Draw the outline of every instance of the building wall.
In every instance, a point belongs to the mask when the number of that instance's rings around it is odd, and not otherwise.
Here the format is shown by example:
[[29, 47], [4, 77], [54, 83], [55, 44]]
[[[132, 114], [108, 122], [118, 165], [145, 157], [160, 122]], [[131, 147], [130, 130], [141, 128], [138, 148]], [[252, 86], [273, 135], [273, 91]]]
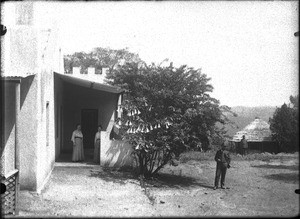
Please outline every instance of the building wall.
[[39, 47], [40, 29], [33, 25], [33, 14], [34, 7], [32, 2], [20, 3], [14, 3], [4, 3], [4, 12], [2, 17], [3, 21], [7, 28], [7, 32], [1, 39], [1, 43], [3, 39], [3, 51], [1, 50], [2, 55], [1, 60], [3, 59], [4, 67], [4, 71], [2, 72], [2, 76], [21, 76], [25, 77], [28, 75], [35, 74], [39, 69], [39, 55], [40, 57]]
[[37, 115], [38, 115], [38, 137], [37, 154], [38, 152], [37, 161], [37, 191], [39, 192], [44, 186], [47, 182], [49, 178], [54, 167], [55, 159], [57, 155], [56, 148], [55, 124], [56, 104], [55, 99], [57, 94], [54, 90], [55, 86], [54, 79], [54, 71], [63, 71], [62, 65], [63, 59], [58, 41], [58, 31], [55, 27], [51, 27], [53, 28], [47, 30], [45, 36], [46, 42], [41, 40], [41, 43], [44, 47], [41, 53], [40, 68], [41, 70], [38, 75], [39, 77], [38, 102], [38, 107], [39, 111]]
[[20, 89], [21, 96], [20, 98], [21, 102], [20, 105], [19, 124], [18, 135], [20, 146], [20, 188], [23, 189], [35, 190], [37, 185], [37, 147], [37, 139], [38, 135], [37, 130], [37, 122], [38, 124], [37, 115], [37, 96], [38, 82], [36, 76], [30, 76], [22, 79]]
[[[17, 137], [19, 141], [20, 155], [20, 167], [19, 171], [20, 175], [20, 183], [21, 189], [36, 189], [37, 163], [37, 153], [36, 149], [37, 143], [37, 121], [36, 116], [37, 102], [37, 77], [34, 76], [39, 70], [40, 64], [39, 59], [40, 53], [38, 49], [39, 47], [39, 31], [36, 27], [32, 26], [32, 22], [28, 20], [28, 22], [23, 19], [16, 19], [26, 14], [31, 16], [24, 16], [28, 18], [32, 16], [33, 8], [30, 2], [26, 7], [26, 10], [21, 4], [11, 4], [6, 9], [4, 18], [7, 29], [7, 34], [0, 39], [3, 39], [4, 51], [1, 50], [1, 60], [4, 59], [2, 72], [2, 76], [16, 76], [25, 77], [21, 80], [20, 89], [20, 108], [18, 130]], [[15, 105], [11, 105], [12, 102], [7, 102], [10, 110], [8, 118], [5, 122], [5, 131], [9, 132], [8, 144], [5, 145], [5, 150], [10, 152], [12, 155], [12, 146], [15, 147], [13, 138], [15, 129], [11, 126], [16, 123], [11, 113], [15, 113]], [[14, 156], [9, 156], [5, 152], [5, 158], [6, 166], [11, 166], [7, 170], [12, 168], [15, 163]], [[9, 88], [6, 91], [13, 94], [8, 97], [9, 101], [15, 101], [11, 97], [16, 94]], [[19, 21], [23, 21], [26, 23], [19, 23]], [[22, 6], [25, 10], [21, 10]]]
[[[131, 145], [127, 142], [122, 140], [110, 139], [110, 133], [113, 129], [117, 129], [114, 126], [116, 116], [118, 118], [122, 117], [121, 116], [121, 112], [114, 111], [114, 112], [111, 116], [110, 121], [108, 125], [107, 131], [101, 133], [101, 143], [100, 158], [100, 162], [101, 166], [106, 166], [114, 168], [129, 167], [133, 167], [134, 165], [134, 160], [131, 154], [133, 150]], [[117, 101], [117, 105], [116, 107], [122, 103], [122, 95], [119, 95]], [[114, 114], [117, 113], [116, 115]]]
[[63, 83], [61, 79], [60, 79], [56, 76], [54, 76], [54, 103], [55, 123], [55, 159], [57, 159], [61, 153], [63, 141], [62, 142], [63, 136], [63, 127], [62, 129], [63, 123]]
[[53, 72], [43, 71], [40, 75], [40, 91], [37, 105], [38, 105], [39, 112], [37, 113], [38, 117], [38, 129], [37, 158], [37, 191], [41, 190], [48, 179], [51, 173], [54, 166], [55, 158], [55, 123], [54, 100], [54, 78]]
[[131, 145], [128, 142], [119, 140], [115, 140], [109, 139], [109, 132], [102, 132], [101, 135], [101, 141], [100, 158], [100, 162], [101, 166], [106, 166], [114, 168], [129, 167], [133, 167], [134, 165], [134, 160], [131, 154], [133, 150]]
[[16, 83], [12, 82], [5, 82], [3, 85], [4, 90], [3, 99], [3, 119], [3, 124], [1, 124], [4, 130], [3, 129], [2, 136], [2, 144], [3, 150], [1, 154], [1, 174], [6, 174], [15, 169], [15, 96], [16, 98], [15, 91], [15, 87]]
[[[2, 44], [5, 48], [1, 53], [4, 63], [2, 76], [18, 76], [22, 77], [20, 89], [20, 109], [18, 130], [17, 137], [20, 143], [20, 185], [21, 189], [25, 189], [38, 191], [42, 188], [49, 177], [53, 168], [55, 159], [55, 134], [54, 89], [54, 80], [53, 71], [59, 71], [63, 72], [63, 58], [58, 42], [58, 31], [50, 25], [36, 25], [36, 21], [39, 21], [44, 15], [40, 12], [38, 17], [34, 15], [40, 9], [32, 2], [24, 3], [8, 4], [5, 11], [5, 21], [8, 29]], [[8, 112], [5, 124], [7, 130], [4, 158], [0, 161], [7, 167], [5, 171], [11, 169], [14, 165], [12, 146], [14, 146], [14, 130], [13, 125], [15, 122], [13, 118], [13, 97], [14, 93], [9, 97], [6, 105], [12, 110]], [[49, 20], [51, 24], [53, 20]]]
[[[20, 134], [21, 149], [20, 152], [21, 156], [20, 167], [20, 179], [21, 189], [25, 189], [39, 191], [44, 186], [48, 179], [54, 166], [55, 158], [55, 132], [54, 93], [54, 79], [53, 68], [57, 68], [58, 65], [51, 67], [54, 62], [59, 60], [54, 51], [58, 50], [55, 43], [52, 39], [50, 30], [49, 39], [43, 51], [39, 53], [41, 56], [38, 62], [39, 66], [38, 71], [35, 76], [30, 76], [22, 79], [21, 86], [21, 99]], [[25, 147], [21, 146], [23, 142], [28, 142]], [[30, 125], [30, 129], [26, 128]]]
[[[48, 180], [54, 166], [55, 158], [55, 140], [55, 110], [54, 87], [54, 74], [50, 64], [46, 63], [53, 63], [53, 56], [46, 51], [41, 62], [41, 71], [34, 76], [32, 76], [22, 79], [21, 88], [21, 112], [19, 133], [23, 135], [20, 136], [21, 148], [20, 152], [21, 156], [20, 167], [20, 179], [21, 189], [40, 191]], [[23, 142], [28, 142], [24, 148], [23, 146]], [[48, 46], [52, 48], [52, 44], [48, 44]], [[30, 129], [26, 128], [30, 125]]]
[[[10, 66], [9, 64], [10, 69], [8, 73], [18, 75], [21, 71], [25, 75], [33, 74], [39, 71], [38, 58], [39, 54], [38, 49], [38, 43], [39, 31], [35, 28], [28, 26], [16, 26], [10, 29]], [[19, 56], [21, 58], [15, 58]]]

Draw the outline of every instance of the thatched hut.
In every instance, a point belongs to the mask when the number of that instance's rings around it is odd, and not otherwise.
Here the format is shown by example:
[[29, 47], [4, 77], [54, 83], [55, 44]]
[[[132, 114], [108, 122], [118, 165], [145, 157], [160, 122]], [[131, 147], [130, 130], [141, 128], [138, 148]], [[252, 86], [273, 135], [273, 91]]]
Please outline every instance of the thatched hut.
[[278, 153], [279, 152], [279, 148], [277, 143], [273, 141], [271, 136], [272, 134], [269, 123], [266, 122], [261, 119], [256, 117], [255, 120], [248, 125], [242, 130], [237, 132], [230, 141], [231, 143], [235, 148], [237, 152], [239, 152], [240, 146], [240, 142], [242, 138], [243, 134], [248, 142], [249, 151], [250, 150], [254, 150], [262, 152]]

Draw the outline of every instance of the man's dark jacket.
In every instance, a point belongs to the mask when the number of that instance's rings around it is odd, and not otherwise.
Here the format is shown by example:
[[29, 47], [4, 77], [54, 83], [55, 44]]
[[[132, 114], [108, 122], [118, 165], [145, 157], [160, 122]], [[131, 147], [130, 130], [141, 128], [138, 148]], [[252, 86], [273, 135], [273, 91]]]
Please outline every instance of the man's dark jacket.
[[220, 149], [221, 150], [218, 150], [215, 156], [215, 160], [218, 164], [222, 164], [227, 167], [231, 167], [230, 166], [231, 159], [228, 151]]

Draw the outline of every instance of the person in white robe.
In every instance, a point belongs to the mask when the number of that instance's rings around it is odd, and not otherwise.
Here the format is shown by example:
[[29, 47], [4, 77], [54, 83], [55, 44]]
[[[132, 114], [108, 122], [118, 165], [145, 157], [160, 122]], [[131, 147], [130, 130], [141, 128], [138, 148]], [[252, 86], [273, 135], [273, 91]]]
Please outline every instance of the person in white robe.
[[79, 161], [83, 161], [84, 159], [83, 141], [83, 135], [81, 131], [81, 125], [79, 124], [78, 123], [76, 127], [77, 129], [73, 131], [71, 140], [73, 144], [73, 148], [72, 161], [74, 162]]
[[101, 139], [101, 134], [102, 126], [100, 125], [98, 125], [98, 130], [95, 135], [94, 144], [94, 162], [98, 164], [100, 164], [100, 155]]

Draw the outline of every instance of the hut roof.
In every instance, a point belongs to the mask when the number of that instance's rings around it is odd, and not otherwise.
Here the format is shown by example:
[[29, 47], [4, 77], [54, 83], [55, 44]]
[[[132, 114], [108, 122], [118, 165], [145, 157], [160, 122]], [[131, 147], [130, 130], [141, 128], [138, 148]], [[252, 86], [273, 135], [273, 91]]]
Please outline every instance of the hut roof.
[[233, 138], [232, 141], [239, 141], [241, 140], [243, 135], [245, 135], [246, 140], [252, 142], [272, 141], [271, 134], [272, 134], [269, 123], [266, 122], [261, 119], [257, 118], [256, 119], [244, 128], [243, 130], [236, 133]]

